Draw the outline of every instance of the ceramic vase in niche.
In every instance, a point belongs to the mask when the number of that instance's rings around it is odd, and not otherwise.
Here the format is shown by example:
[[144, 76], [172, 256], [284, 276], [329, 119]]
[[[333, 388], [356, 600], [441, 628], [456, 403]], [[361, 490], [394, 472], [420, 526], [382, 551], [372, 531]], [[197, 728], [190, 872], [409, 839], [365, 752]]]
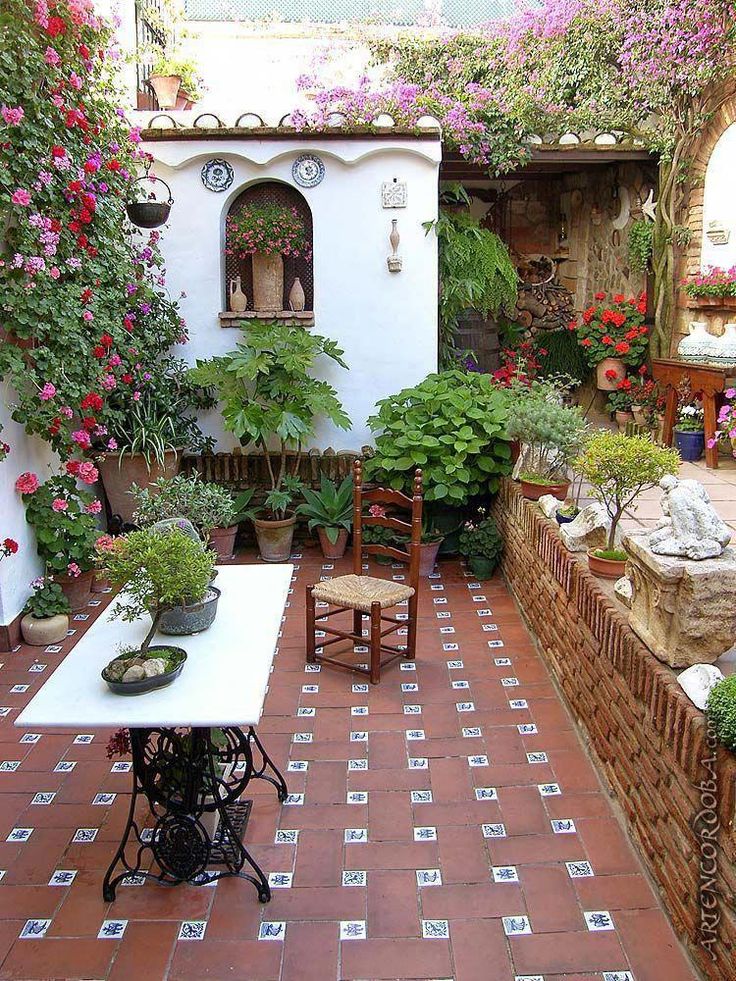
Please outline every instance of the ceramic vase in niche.
[[281, 311], [283, 307], [284, 274], [283, 257], [279, 254], [254, 253], [252, 257], [253, 275], [253, 301], [254, 309], [258, 311]]
[[709, 359], [716, 363], [730, 366], [736, 364], [736, 323], [726, 323], [723, 334], [717, 337], [711, 337], [714, 352]]
[[241, 281], [241, 277], [239, 275], [230, 281], [229, 294], [229, 303], [231, 312], [244, 312], [247, 307], [247, 295], [242, 291]]
[[702, 362], [710, 360], [716, 355], [717, 339], [709, 333], [705, 322], [690, 322], [688, 335], [683, 338], [678, 345], [678, 355], [681, 360], [692, 362]]
[[288, 295], [290, 311], [299, 312], [304, 311], [306, 299], [304, 290], [300, 281], [299, 276], [295, 278]]

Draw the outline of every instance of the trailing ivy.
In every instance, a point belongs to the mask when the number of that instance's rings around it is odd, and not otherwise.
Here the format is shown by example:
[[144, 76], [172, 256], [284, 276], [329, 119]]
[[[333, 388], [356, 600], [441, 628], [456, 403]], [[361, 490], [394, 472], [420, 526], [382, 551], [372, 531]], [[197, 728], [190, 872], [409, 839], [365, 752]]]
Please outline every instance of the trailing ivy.
[[647, 220], [641, 219], [633, 222], [629, 230], [628, 239], [628, 256], [632, 271], [643, 273], [649, 269], [652, 255], [653, 237], [653, 224]]

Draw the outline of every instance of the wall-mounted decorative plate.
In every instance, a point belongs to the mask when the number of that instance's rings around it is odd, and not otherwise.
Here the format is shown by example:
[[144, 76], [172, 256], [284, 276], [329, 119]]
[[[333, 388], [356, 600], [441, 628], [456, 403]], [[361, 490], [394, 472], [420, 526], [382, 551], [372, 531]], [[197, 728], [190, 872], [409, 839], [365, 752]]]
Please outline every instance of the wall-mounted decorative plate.
[[317, 156], [313, 154], [301, 154], [294, 162], [292, 166], [292, 175], [295, 182], [302, 187], [313, 187], [318, 185], [323, 179], [325, 175], [325, 167], [323, 161]]
[[201, 172], [201, 180], [205, 187], [214, 192], [222, 192], [228, 189], [232, 186], [234, 179], [234, 172], [232, 167], [226, 160], [215, 158], [206, 162], [203, 166]]

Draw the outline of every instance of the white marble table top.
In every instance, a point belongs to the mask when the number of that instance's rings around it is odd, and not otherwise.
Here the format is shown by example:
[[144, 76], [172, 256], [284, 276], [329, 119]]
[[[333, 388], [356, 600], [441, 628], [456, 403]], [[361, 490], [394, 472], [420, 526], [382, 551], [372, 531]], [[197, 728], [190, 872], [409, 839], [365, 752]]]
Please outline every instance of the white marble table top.
[[221, 565], [216, 583], [222, 594], [213, 626], [198, 635], [183, 637], [156, 635], [152, 643], [170, 643], [185, 649], [188, 656], [182, 674], [169, 686], [137, 696], [113, 695], [99, 674], [121, 646], [140, 644], [151, 624], [147, 616], [131, 623], [110, 619], [117, 599], [86, 632], [14, 722], [16, 726], [28, 728], [62, 728], [191, 726], [202, 727], [230, 725], [247, 726], [259, 723], [293, 570], [293, 565]]

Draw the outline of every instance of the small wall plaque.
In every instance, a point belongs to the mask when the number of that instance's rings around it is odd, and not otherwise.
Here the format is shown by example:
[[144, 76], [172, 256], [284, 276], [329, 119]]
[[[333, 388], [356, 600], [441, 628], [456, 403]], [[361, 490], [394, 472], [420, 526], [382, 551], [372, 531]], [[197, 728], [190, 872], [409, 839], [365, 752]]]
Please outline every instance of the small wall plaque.
[[203, 166], [201, 172], [201, 179], [204, 186], [208, 189], [217, 193], [222, 192], [228, 189], [232, 186], [234, 179], [234, 172], [232, 167], [226, 160], [215, 158], [206, 162]]
[[405, 208], [407, 205], [408, 193], [407, 184], [394, 178], [392, 181], [383, 182], [381, 186], [381, 191], [382, 207], [386, 209]]
[[711, 221], [706, 232], [706, 236], [713, 245], [724, 245], [728, 244], [730, 237], [730, 230], [717, 221]]
[[325, 175], [325, 166], [322, 160], [317, 155], [311, 154], [301, 154], [294, 162], [292, 166], [292, 176], [295, 182], [299, 185], [306, 188], [317, 186], [323, 179]]

